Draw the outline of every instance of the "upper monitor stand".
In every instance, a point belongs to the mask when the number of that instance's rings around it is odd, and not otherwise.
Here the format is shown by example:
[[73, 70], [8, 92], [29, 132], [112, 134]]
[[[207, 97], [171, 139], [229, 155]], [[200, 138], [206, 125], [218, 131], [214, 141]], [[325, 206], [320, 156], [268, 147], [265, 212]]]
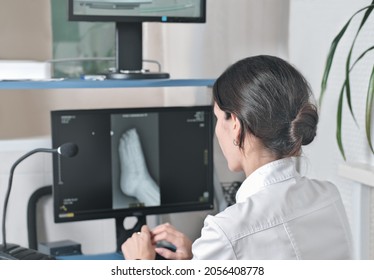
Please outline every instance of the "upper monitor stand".
[[170, 78], [170, 77], [169, 73], [159, 72], [146, 72], [136, 71], [132, 72], [131, 71], [127, 72], [115, 72], [107, 74], [106, 75], [107, 79], [116, 80], [127, 80], [146, 79], [166, 79]]
[[107, 79], [121, 80], [126, 79], [167, 79], [171, 76], [167, 73], [161, 72], [149, 72], [142, 69], [143, 60], [142, 53], [143, 49], [142, 40], [142, 22], [116, 22], [116, 72], [106, 74]]

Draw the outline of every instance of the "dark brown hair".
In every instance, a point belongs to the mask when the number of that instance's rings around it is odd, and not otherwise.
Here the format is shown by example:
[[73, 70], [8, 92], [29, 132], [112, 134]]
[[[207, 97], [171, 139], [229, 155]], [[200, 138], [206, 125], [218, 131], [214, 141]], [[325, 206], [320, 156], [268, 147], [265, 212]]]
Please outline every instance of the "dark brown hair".
[[233, 113], [239, 120], [242, 128], [239, 138], [239, 147], [243, 149], [245, 134], [251, 133], [262, 141], [265, 147], [279, 158], [299, 155], [301, 151], [301, 146], [311, 143], [316, 135], [318, 116], [317, 108], [311, 101], [312, 94], [308, 83], [301, 73], [284, 60], [273, 56], [262, 55], [243, 59], [230, 66], [216, 81], [213, 87], [213, 97], [219, 108], [226, 113], [226, 118], [230, 118]]

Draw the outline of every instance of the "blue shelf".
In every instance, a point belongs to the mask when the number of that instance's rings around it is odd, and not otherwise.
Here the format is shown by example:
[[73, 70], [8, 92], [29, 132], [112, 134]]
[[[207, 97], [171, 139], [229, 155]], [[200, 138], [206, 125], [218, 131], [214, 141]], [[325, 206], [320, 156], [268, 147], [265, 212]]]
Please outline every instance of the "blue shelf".
[[26, 89], [58, 89], [81, 88], [133, 88], [156, 87], [211, 87], [214, 83], [215, 79], [158, 79], [136, 80], [113, 80], [95, 81], [75, 79], [66, 79], [64, 80], [33, 81], [28, 80], [6, 81], [0, 81], [0, 90], [7, 89], [7, 90]]

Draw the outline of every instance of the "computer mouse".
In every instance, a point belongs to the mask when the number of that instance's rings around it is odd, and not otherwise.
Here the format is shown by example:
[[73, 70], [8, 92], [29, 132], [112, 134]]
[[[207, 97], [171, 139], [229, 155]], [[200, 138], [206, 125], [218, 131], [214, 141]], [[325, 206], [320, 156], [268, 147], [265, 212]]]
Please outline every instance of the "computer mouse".
[[156, 245], [157, 248], [165, 248], [174, 252], [176, 251], [176, 247], [171, 243], [167, 241], [163, 240], [156, 243]]

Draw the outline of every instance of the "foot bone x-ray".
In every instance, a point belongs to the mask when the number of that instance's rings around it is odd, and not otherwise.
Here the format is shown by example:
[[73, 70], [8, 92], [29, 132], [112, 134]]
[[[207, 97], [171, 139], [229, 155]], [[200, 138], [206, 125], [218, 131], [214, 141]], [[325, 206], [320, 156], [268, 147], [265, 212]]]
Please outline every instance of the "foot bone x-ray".
[[121, 172], [120, 179], [120, 186], [123, 193], [129, 196], [135, 197], [146, 206], [153, 206], [160, 205], [160, 190], [156, 183], [150, 175], [147, 168], [139, 137], [136, 129], [133, 128], [126, 131], [121, 137], [119, 143], [119, 152]]

